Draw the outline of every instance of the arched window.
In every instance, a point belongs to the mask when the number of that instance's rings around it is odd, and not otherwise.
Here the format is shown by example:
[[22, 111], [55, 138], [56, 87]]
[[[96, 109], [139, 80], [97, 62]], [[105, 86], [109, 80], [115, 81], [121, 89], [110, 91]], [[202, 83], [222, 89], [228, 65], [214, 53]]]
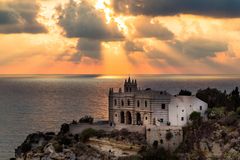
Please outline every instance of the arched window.
[[128, 102], [128, 106], [130, 106], [130, 100], [128, 98], [127, 104]]
[[138, 99], [137, 103], [137, 107], [140, 107], [140, 101]]
[[123, 111], [120, 113], [120, 121], [121, 123], [125, 123], [125, 115]]
[[124, 106], [124, 102], [125, 101], [121, 100], [121, 105]]
[[136, 114], [136, 119], [137, 125], [141, 125], [142, 124], [141, 119], [141, 114], [139, 113]]

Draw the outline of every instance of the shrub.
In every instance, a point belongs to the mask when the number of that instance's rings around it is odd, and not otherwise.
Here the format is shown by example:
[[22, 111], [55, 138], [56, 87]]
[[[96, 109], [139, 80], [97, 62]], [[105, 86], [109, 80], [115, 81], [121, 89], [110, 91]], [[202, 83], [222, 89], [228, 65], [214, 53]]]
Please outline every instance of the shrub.
[[73, 120], [71, 124], [77, 124], [77, 121]]
[[60, 139], [60, 144], [63, 144], [67, 146], [71, 144], [72, 142], [73, 141], [69, 138], [65, 136]]
[[90, 137], [92, 137], [96, 136], [96, 132], [97, 134], [96, 130], [92, 129], [93, 128], [89, 128], [87, 129], [86, 129], [83, 131], [82, 132], [80, 135], [80, 139], [83, 143], [84, 142], [88, 141]]
[[169, 141], [173, 138], [173, 135], [171, 131], [167, 131], [166, 136], [166, 140]]
[[65, 134], [69, 132], [70, 130], [69, 124], [63, 123], [65, 124], [62, 124], [60, 131], [60, 133]]
[[86, 116], [82, 117], [79, 121], [79, 123], [87, 123], [92, 124], [94, 120], [94, 118], [90, 116]]
[[195, 112], [195, 111], [191, 113], [189, 117], [190, 120], [194, 122], [196, 122], [200, 120], [201, 118], [201, 113], [199, 112]]
[[238, 107], [236, 111], [237, 114], [240, 115], [240, 107]]
[[162, 148], [153, 149], [155, 148], [150, 148], [145, 151], [141, 153], [144, 160], [168, 160], [172, 159], [171, 160], [175, 159], [171, 154], [171, 153]]
[[31, 144], [27, 143], [24, 143], [21, 147], [22, 153], [26, 153], [30, 151], [31, 149]]
[[96, 130], [96, 135], [94, 135], [98, 138], [101, 138], [106, 136], [106, 131], [102, 130], [98, 130], [97, 132]]
[[211, 119], [219, 119], [224, 117], [225, 115], [225, 108], [223, 107], [219, 107], [221, 108], [216, 108], [208, 109], [207, 114], [208, 114], [208, 118]]
[[59, 153], [63, 151], [63, 149], [62, 145], [58, 143], [54, 143], [53, 146], [56, 152]]

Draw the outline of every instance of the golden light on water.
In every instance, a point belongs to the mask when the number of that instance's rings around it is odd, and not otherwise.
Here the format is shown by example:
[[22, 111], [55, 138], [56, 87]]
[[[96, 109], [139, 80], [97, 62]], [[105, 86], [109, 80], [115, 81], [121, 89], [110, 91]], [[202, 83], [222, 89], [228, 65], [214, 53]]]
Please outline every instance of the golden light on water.
[[101, 75], [103, 76], [98, 76], [97, 79], [123, 79], [127, 77], [127, 76], [113, 75]]

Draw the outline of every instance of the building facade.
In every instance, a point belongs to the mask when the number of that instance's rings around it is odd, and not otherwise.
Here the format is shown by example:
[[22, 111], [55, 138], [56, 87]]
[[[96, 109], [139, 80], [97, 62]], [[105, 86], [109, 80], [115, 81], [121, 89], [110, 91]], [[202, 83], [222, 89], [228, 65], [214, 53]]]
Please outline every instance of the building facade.
[[194, 96], [171, 96], [168, 92], [164, 91], [156, 91], [149, 89], [142, 90], [138, 89], [137, 80], [131, 80], [129, 76], [128, 80], [125, 80], [123, 91], [121, 88], [116, 92], [114, 92], [113, 88], [110, 88], [109, 93], [109, 122], [114, 125], [119, 125], [123, 124], [128, 125], [142, 125], [147, 126], [151, 125], [158, 126], [184, 126], [190, 122], [189, 115], [194, 111], [200, 112], [203, 117], [208, 107], [207, 104]]

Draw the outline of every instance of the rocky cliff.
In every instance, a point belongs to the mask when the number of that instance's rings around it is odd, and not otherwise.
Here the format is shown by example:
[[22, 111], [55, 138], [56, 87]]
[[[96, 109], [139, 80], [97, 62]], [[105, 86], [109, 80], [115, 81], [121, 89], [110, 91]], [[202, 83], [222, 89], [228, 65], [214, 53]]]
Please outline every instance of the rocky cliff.
[[211, 120], [204, 122], [198, 126], [189, 126], [184, 129], [184, 140], [182, 144], [176, 152], [179, 158], [180, 159], [187, 160], [200, 159], [198, 160], [213, 159], [236, 160], [240, 160], [240, 119], [238, 115], [234, 114], [223, 117], [217, 120]]

